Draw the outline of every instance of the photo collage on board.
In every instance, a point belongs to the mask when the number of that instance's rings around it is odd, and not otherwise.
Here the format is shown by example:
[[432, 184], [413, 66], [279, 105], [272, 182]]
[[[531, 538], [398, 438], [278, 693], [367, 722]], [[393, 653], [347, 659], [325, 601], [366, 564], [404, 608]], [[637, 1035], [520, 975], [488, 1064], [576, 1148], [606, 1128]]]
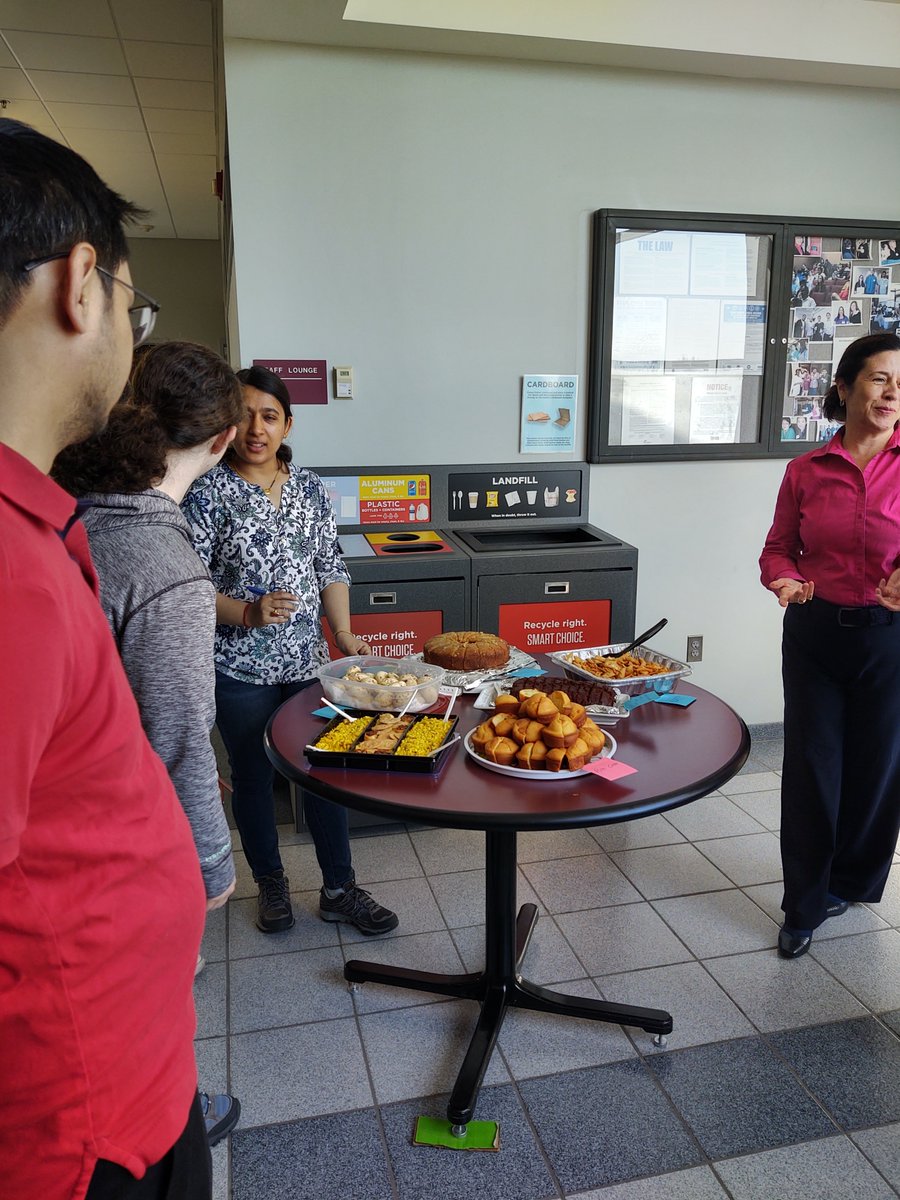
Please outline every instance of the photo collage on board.
[[897, 332], [900, 327], [900, 234], [894, 238], [797, 236], [794, 240], [785, 386], [780, 435], [782, 441], [820, 442], [829, 440], [840, 427], [840, 423], [825, 418], [821, 403], [832, 382], [833, 372], [849, 342], [870, 333]]

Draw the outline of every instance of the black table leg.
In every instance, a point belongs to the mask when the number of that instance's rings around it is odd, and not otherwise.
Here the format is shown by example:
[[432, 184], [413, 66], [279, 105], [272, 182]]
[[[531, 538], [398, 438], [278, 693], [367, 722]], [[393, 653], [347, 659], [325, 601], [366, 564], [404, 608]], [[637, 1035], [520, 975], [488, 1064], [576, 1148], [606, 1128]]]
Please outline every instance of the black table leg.
[[558, 993], [532, 983], [522, 977], [521, 968], [538, 916], [534, 904], [524, 904], [516, 916], [516, 831], [486, 831], [485, 967], [482, 972], [450, 975], [386, 966], [351, 959], [344, 968], [345, 979], [352, 982], [374, 982], [481, 1001], [481, 1012], [446, 1109], [450, 1123], [460, 1136], [473, 1116], [480, 1088], [509, 1006], [639, 1027], [660, 1037], [672, 1031], [672, 1016], [663, 1010], [624, 1005]]

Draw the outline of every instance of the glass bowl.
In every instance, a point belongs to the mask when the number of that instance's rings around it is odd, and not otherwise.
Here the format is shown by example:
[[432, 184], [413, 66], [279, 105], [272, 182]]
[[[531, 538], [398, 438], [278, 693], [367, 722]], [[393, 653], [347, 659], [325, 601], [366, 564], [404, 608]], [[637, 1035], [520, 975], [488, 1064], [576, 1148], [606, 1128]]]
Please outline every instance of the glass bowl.
[[[349, 656], [331, 662], [318, 672], [325, 697], [345, 708], [367, 710], [417, 713], [432, 706], [438, 699], [439, 689], [445, 674], [444, 669], [415, 659], [389, 659], [376, 656]], [[418, 682], [396, 682], [388, 677], [378, 681], [377, 676], [414, 677]], [[370, 679], [358, 679], [359, 674], [373, 677]]]

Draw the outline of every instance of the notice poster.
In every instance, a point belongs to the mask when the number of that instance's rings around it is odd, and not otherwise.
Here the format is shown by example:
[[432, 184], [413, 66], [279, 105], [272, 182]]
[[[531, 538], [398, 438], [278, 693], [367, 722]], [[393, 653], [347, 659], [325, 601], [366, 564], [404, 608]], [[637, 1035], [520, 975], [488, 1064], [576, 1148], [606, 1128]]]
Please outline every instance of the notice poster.
[[710, 377], [696, 376], [692, 381], [690, 430], [689, 437], [690, 444], [730, 444], [736, 442], [741, 399], [741, 380], [735, 377], [725, 378], [720, 376]]
[[412, 476], [359, 476], [359, 514], [358, 523], [363, 525], [400, 524], [431, 521], [430, 475]]
[[523, 375], [522, 390], [520, 440], [520, 453], [573, 453], [577, 406], [578, 375], [559, 374]]
[[666, 300], [661, 297], [645, 297], [623, 296], [615, 307], [613, 317], [612, 352], [612, 369], [614, 373], [629, 373], [637, 371], [662, 372], [665, 355], [666, 331]]
[[[440, 610], [399, 613], [354, 614], [352, 620], [354, 633], [369, 643], [372, 655], [388, 658], [400, 658], [407, 655], [421, 652], [427, 640], [443, 631], [443, 614]], [[343, 657], [343, 652], [336, 645], [326, 622], [322, 619], [321, 626], [333, 660]]]
[[674, 442], [676, 380], [673, 375], [624, 378], [622, 399], [623, 417], [621, 445], [666, 445]]
[[529, 653], [537, 653], [609, 644], [611, 601], [606, 599], [546, 603], [500, 604], [498, 616], [498, 634], [511, 644]]
[[616, 291], [621, 295], [686, 295], [689, 289], [691, 258], [691, 234], [670, 231], [650, 231], [642, 232], [621, 230], [616, 232], [620, 239], [617, 249], [617, 278]]

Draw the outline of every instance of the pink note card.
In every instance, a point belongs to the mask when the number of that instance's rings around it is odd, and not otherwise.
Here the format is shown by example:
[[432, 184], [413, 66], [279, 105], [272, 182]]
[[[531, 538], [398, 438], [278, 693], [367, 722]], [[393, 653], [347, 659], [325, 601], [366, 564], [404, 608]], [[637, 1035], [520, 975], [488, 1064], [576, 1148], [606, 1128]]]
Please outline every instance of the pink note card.
[[638, 770], [616, 759], [608, 758], [598, 758], [585, 765], [585, 770], [609, 780], [616, 780], [636, 772]]

